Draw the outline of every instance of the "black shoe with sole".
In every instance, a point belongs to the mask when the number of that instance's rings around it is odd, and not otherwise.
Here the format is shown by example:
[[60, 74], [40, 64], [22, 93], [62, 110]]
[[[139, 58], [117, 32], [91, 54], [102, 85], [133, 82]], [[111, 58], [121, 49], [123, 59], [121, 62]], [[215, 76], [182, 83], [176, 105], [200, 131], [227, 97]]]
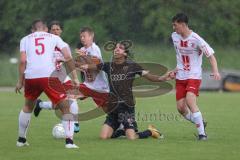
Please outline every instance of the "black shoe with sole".
[[39, 103], [43, 101], [39, 99], [37, 99], [36, 102], [34, 110], [34, 116], [37, 117], [38, 117], [39, 113], [41, 112], [42, 108], [40, 108]]
[[198, 135], [198, 140], [204, 141], [207, 140], [207, 135]]

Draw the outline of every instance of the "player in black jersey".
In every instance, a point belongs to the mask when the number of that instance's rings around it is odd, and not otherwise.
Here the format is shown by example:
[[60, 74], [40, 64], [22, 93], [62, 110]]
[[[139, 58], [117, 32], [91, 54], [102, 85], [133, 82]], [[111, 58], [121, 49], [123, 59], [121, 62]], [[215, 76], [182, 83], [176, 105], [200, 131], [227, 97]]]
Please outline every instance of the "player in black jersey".
[[162, 136], [161, 134], [154, 126], [150, 125], [147, 130], [141, 132], [137, 132], [137, 124], [135, 120], [135, 102], [134, 97], [132, 91], [133, 82], [136, 75], [142, 76], [147, 79], [154, 82], [162, 82], [171, 79], [169, 75], [171, 73], [167, 73], [163, 76], [154, 75], [145, 70], [139, 65], [133, 61], [127, 58], [128, 54], [128, 50], [125, 43], [118, 42], [114, 47], [113, 52], [113, 61], [109, 62], [101, 63], [97, 65], [93, 64], [85, 64], [77, 67], [83, 70], [90, 70], [88, 69], [97, 70], [102, 70], [108, 75], [108, 79], [110, 90], [109, 101], [108, 106], [108, 113], [100, 134], [100, 139], [107, 139], [112, 137], [114, 132], [118, 129], [121, 123], [124, 127], [125, 134], [128, 139], [133, 140], [138, 138], [143, 139], [141, 138], [146, 138], [151, 136], [155, 138], [161, 138]]

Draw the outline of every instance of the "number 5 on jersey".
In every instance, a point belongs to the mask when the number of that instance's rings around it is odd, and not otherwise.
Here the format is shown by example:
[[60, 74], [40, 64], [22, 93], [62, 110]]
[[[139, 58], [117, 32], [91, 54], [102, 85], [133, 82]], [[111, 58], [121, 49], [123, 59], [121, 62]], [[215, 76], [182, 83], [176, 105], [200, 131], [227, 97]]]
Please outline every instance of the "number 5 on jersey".
[[36, 49], [35, 50], [37, 55], [41, 55], [44, 54], [45, 50], [45, 46], [44, 45], [41, 41], [45, 39], [43, 37], [41, 38], [37, 38], [35, 39], [35, 43]]

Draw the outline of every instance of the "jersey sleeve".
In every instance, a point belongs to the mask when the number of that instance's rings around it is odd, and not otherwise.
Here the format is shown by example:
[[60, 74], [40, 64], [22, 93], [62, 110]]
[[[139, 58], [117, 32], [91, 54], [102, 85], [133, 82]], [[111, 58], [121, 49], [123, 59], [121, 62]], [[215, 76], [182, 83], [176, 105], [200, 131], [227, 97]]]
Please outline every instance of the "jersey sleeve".
[[143, 74], [144, 69], [138, 64], [134, 62], [133, 65], [134, 73], [140, 76], [144, 75]]
[[90, 56], [92, 56], [96, 58], [100, 59], [101, 62], [103, 62], [103, 61], [100, 48], [94, 43], [92, 45], [92, 49], [90, 53]]
[[199, 36], [198, 45], [198, 46], [202, 53], [207, 57], [209, 57], [214, 54], [214, 51], [206, 41], [200, 37]]
[[22, 38], [20, 42], [20, 52], [25, 52], [26, 50], [26, 39], [24, 38]]
[[56, 36], [55, 35], [56, 41], [56, 47], [58, 47], [61, 51], [64, 47], [68, 47], [69, 48], [68, 44], [63, 41], [60, 37]]

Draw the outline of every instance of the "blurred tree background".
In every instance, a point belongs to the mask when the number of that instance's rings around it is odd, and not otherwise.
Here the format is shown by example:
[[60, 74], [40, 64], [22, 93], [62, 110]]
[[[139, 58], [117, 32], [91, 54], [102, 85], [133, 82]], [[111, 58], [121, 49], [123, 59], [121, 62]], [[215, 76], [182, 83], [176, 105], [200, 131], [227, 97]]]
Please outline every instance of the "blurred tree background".
[[30, 32], [30, 26], [32, 21], [37, 18], [41, 18], [49, 22], [53, 20], [58, 20], [62, 22], [64, 29], [63, 39], [75, 47], [79, 40], [78, 34], [81, 27], [86, 26], [90, 26], [96, 31], [96, 41], [101, 44], [107, 40], [115, 40], [130, 39], [139, 44], [151, 44], [153, 43], [167, 45], [172, 31], [171, 18], [178, 12], [184, 12], [189, 15], [190, 21], [189, 23], [191, 28], [207, 40], [210, 44], [239, 47], [240, 43], [240, 0], [152, 0], [91, 0], [37, 0], [33, 1], [25, 0], [0, 0], [0, 54], [9, 53], [15, 53], [21, 38]]

